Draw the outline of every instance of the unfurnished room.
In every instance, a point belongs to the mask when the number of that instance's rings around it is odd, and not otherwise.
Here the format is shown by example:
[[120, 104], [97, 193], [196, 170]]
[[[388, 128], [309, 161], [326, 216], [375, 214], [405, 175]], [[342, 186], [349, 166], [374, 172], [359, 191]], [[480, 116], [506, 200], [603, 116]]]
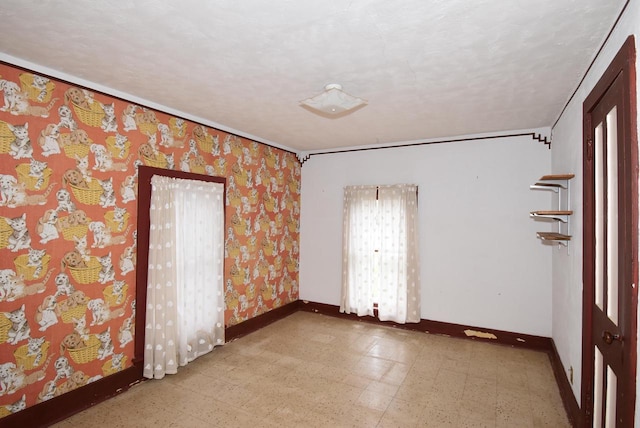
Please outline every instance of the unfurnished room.
[[32, 2], [3, 0], [0, 9], [0, 427], [250, 427], [640, 427], [638, 360], [639, 197], [637, 54], [640, 14], [638, 0], [319, 1], [87, 1]]

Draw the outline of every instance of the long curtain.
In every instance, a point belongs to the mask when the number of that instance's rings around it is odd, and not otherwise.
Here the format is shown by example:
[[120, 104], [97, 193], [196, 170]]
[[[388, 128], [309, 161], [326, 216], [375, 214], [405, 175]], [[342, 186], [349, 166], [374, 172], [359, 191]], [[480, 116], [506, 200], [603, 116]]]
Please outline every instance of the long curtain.
[[145, 327], [144, 377], [161, 379], [166, 374], [175, 374], [179, 366], [183, 366], [201, 355], [211, 351], [215, 346], [224, 344], [223, 248], [224, 234], [224, 184], [157, 176], [152, 178], [146, 320]]
[[391, 186], [347, 186], [344, 191], [343, 262], [342, 290], [340, 312], [355, 313], [359, 316], [374, 315], [374, 303], [378, 304], [378, 317], [384, 321], [388, 320], [400, 323], [420, 322], [420, 282], [418, 242], [417, 185], [393, 185]]

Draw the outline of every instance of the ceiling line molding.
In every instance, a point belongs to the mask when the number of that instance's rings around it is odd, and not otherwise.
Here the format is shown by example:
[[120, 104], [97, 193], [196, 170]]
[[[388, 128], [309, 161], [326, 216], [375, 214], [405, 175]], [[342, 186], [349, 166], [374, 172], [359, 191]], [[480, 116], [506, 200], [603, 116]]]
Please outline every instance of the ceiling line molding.
[[20, 68], [25, 71], [39, 74], [72, 85], [76, 85], [95, 92], [127, 102], [132, 103], [180, 118], [224, 132], [291, 153], [297, 156], [297, 151], [291, 148], [221, 124], [193, 115], [184, 112], [146, 99], [75, 76], [8, 55], [0, 51], [0, 62], [12, 67]]
[[341, 150], [322, 151], [312, 152], [306, 152], [302, 151], [298, 153], [298, 159], [302, 165], [313, 156], [318, 155], [334, 154], [354, 152], [374, 150], [411, 147], [434, 144], [461, 142], [471, 141], [521, 137], [530, 137], [535, 141], [543, 143], [549, 149], [551, 149], [551, 137], [538, 132], [517, 132], [509, 134], [487, 135], [470, 137], [436, 140], [424, 141], [408, 143], [400, 143], [387, 145], [371, 146], [364, 146]]
[[396, 142], [383, 145], [375, 145], [354, 147], [341, 150], [315, 151], [300, 151], [220, 124], [164, 105], [75, 76], [12, 56], [0, 52], [0, 63], [4, 63], [9, 66], [20, 68], [27, 72], [37, 73], [63, 82], [68, 84], [81, 86], [89, 90], [155, 110], [191, 121], [220, 131], [225, 132], [268, 146], [294, 154], [302, 166], [312, 155], [344, 153], [359, 151], [407, 147], [432, 144], [515, 137], [529, 136], [533, 139], [543, 143], [550, 149], [551, 138], [538, 132], [519, 132], [510, 134], [488, 135], [440, 140]]
[[615, 21], [593, 58], [576, 87], [567, 100], [564, 106], [556, 119], [550, 129], [554, 129], [564, 114], [565, 111], [574, 98], [597, 60], [599, 58], [602, 51], [608, 42], [611, 36], [625, 12], [631, 0], [626, 0], [626, 1]]
[[532, 138], [536, 140], [545, 144], [548, 148], [549, 149], [551, 149], [551, 138], [547, 139], [547, 137], [540, 134], [534, 133], [532, 133]]

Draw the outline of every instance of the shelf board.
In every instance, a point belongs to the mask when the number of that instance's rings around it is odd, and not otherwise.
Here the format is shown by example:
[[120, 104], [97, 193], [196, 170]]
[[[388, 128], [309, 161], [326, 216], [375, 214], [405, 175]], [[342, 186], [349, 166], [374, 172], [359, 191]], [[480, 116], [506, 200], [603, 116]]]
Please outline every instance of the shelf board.
[[568, 181], [575, 176], [572, 174], [552, 174], [542, 176], [535, 184], [530, 186], [531, 189], [553, 190], [554, 192], [558, 192], [560, 188], [564, 189], [568, 189]]
[[531, 185], [531, 187], [535, 186], [540, 187], [549, 187], [553, 188], [561, 186], [557, 183], [547, 182], [537, 182], [533, 185]]
[[531, 212], [531, 215], [538, 216], [548, 216], [561, 215], [565, 216], [574, 214], [572, 210], [537, 210], [539, 211], [535, 211]]
[[573, 211], [554, 211], [548, 210], [546, 211], [536, 211], [530, 212], [530, 217], [537, 218], [542, 218], [555, 220], [560, 221], [567, 224], [570, 215], [572, 215]]
[[569, 178], [555, 178], [560, 177], [573, 176], [573, 174], [565, 174], [563, 175], [547, 175], [540, 177], [540, 181], [536, 181], [536, 183], [528, 187], [532, 189], [552, 190], [557, 193], [559, 189], [567, 189], [569, 185]]
[[551, 174], [549, 175], [545, 175], [540, 178], [541, 181], [562, 180], [568, 180], [573, 178], [576, 176], [573, 174]]
[[545, 241], [569, 241], [571, 238], [571, 236], [558, 233], [554, 232], [537, 232], [537, 236], [541, 239]]

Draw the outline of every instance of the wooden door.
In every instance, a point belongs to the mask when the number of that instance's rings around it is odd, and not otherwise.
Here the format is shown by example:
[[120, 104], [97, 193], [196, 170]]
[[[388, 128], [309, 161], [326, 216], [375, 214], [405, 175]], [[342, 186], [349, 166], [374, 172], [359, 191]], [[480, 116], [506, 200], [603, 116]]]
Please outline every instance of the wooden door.
[[633, 38], [623, 48], [585, 102], [584, 153], [584, 298], [582, 405], [585, 426], [602, 427], [632, 427], [635, 408], [637, 280], [637, 146], [634, 91], [635, 85]]

